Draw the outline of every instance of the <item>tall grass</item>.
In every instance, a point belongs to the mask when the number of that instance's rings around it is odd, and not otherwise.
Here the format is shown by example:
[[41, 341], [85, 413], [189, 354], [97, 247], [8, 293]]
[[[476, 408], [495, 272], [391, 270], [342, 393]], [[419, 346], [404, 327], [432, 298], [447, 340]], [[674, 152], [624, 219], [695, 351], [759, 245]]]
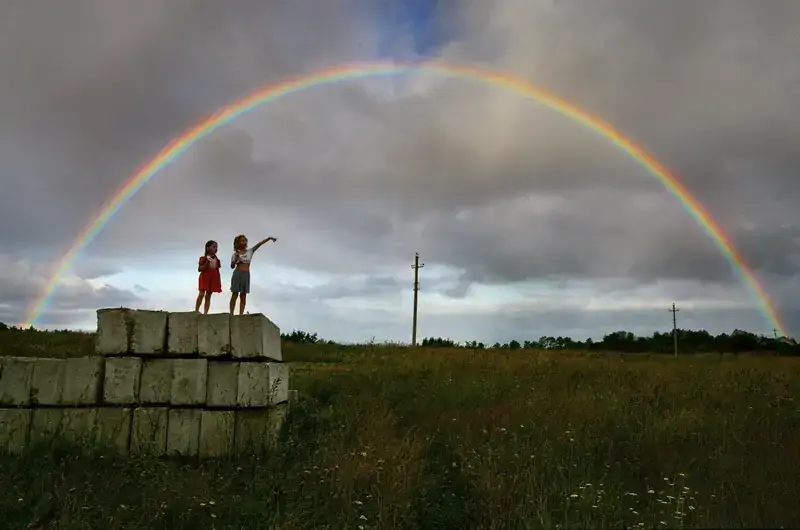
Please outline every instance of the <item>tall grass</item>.
[[800, 517], [800, 359], [713, 357], [593, 357], [529, 351], [429, 350], [374, 346], [286, 346], [286, 355], [293, 362], [291, 385], [301, 396], [291, 414], [279, 449], [266, 457], [202, 462], [89, 455], [67, 448], [35, 448], [20, 456], [0, 456], [0, 526], [23, 528], [32, 521], [43, 520], [55, 528], [397, 528], [456, 529], [469, 528], [726, 527], [798, 527]]

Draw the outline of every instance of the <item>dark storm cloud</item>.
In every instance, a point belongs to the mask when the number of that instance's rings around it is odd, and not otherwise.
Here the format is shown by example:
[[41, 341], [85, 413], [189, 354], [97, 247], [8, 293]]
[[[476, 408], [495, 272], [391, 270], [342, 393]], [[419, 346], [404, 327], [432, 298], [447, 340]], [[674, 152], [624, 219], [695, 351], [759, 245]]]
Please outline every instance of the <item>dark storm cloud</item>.
[[[455, 63], [485, 65], [515, 73], [610, 121], [672, 169], [720, 222], [752, 266], [783, 294], [796, 283], [800, 152], [795, 145], [800, 133], [799, 3], [795, 2], [598, 0], [594, 2], [516, 0], [443, 2], [435, 13], [405, 12], [402, 25], [367, 0], [297, 1], [283, 4], [178, 0], [174, 2], [74, 0], [67, 5], [31, 0], [0, 5], [0, 172], [5, 189], [0, 206], [0, 242], [42, 260], [54, 260], [124, 179], [189, 124], [261, 85], [335, 64], [384, 56], [436, 56]], [[500, 283], [536, 278], [622, 278], [645, 283], [671, 277], [711, 284], [734, 279], [728, 263], [659, 183], [597, 135], [520, 96], [468, 81], [443, 80], [423, 73], [315, 88], [268, 105], [205, 139], [161, 173], [116, 216], [78, 264], [80, 277], [102, 277], [114, 271], [121, 259], [146, 263], [150, 254], [192, 252], [211, 236], [227, 250], [233, 233], [281, 235], [280, 251], [270, 255], [279, 264], [320, 271], [367, 273], [373, 268], [405, 266], [416, 250], [427, 260], [464, 271], [459, 281], [444, 290], [454, 296], [466, 294], [474, 282]], [[782, 295], [787, 311], [796, 305], [793, 297]]]

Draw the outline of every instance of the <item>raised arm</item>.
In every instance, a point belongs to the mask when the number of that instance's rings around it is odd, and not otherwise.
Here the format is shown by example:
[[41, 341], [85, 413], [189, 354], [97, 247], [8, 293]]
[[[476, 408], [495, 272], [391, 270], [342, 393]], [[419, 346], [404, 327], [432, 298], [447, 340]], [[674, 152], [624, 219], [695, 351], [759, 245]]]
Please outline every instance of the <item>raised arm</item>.
[[272, 237], [268, 237], [260, 241], [253, 247], [253, 251], [257, 250], [266, 243], [271, 242], [276, 242], [278, 238]]

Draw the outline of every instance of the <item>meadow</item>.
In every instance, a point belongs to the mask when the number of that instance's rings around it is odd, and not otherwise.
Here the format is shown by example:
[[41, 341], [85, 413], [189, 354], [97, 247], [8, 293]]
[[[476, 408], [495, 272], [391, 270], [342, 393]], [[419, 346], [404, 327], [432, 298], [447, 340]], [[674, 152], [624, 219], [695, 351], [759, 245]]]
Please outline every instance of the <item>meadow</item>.
[[[800, 359], [710, 354], [684, 357], [520, 350], [409, 348], [387, 345], [346, 346], [285, 344], [285, 355], [293, 367], [291, 386], [299, 391], [278, 450], [260, 458], [199, 462], [173, 459], [123, 458], [101, 452], [90, 454], [65, 446], [33, 448], [22, 455], [0, 457], [0, 527], [11, 528], [246, 528], [371, 528], [432, 529], [798, 527], [800, 515]], [[92, 354], [92, 334], [8, 331], [0, 333], [0, 355], [74, 356]]]

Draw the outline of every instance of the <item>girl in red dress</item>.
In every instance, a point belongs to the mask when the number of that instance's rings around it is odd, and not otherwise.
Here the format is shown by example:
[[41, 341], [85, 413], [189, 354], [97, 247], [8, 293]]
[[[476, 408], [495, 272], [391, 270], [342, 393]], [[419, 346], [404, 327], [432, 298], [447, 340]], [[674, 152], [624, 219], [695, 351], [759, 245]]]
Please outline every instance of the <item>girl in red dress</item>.
[[199, 313], [200, 304], [204, 299], [204, 313], [208, 314], [210, 308], [211, 294], [222, 292], [220, 272], [220, 262], [216, 255], [218, 248], [217, 242], [211, 240], [206, 243], [205, 248], [205, 254], [199, 258], [198, 268], [199, 276], [198, 286], [199, 292], [196, 301], [195, 311]]

